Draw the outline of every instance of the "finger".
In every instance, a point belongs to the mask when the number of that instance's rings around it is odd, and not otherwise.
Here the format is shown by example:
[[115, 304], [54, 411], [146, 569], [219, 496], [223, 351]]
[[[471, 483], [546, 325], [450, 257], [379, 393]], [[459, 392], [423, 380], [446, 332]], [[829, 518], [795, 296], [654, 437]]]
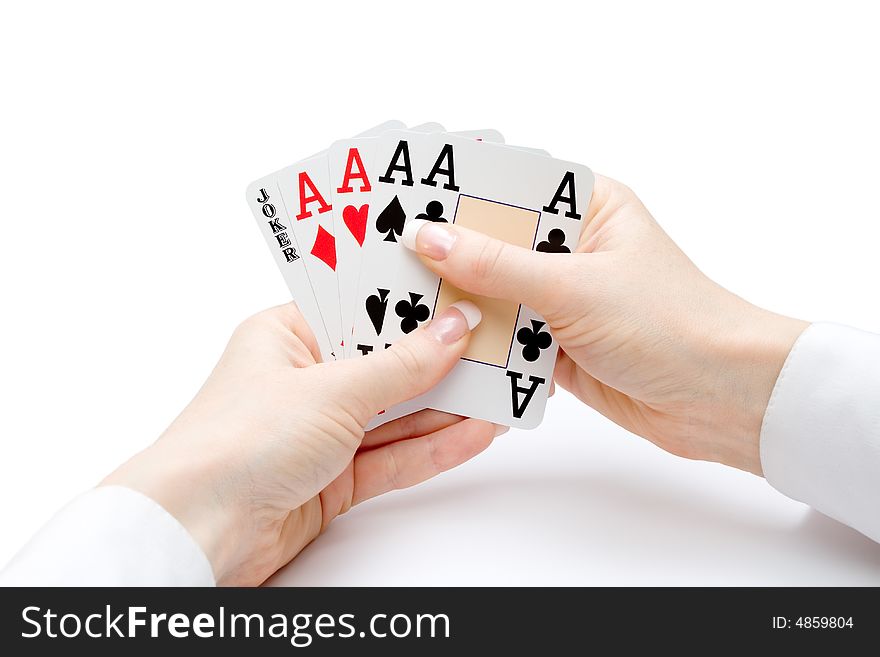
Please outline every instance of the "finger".
[[554, 254], [539, 252], [513, 245], [478, 232], [452, 225], [412, 219], [404, 228], [402, 243], [419, 254], [427, 267], [449, 282], [471, 293], [523, 303], [546, 316], [552, 314], [561, 300], [562, 290], [566, 289], [565, 281], [573, 267], [573, 258], [584, 258], [583, 254]]
[[346, 398], [353, 406], [349, 409], [364, 423], [380, 411], [400, 402], [410, 399], [433, 387], [452, 369], [466, 349], [471, 330], [481, 321], [481, 312], [471, 301], [460, 301], [453, 304], [430, 322], [426, 327], [420, 328], [407, 335], [389, 348], [376, 351], [365, 356], [333, 363], [331, 367], [334, 387], [338, 389], [340, 398]]
[[496, 434], [496, 425], [482, 420], [466, 419], [456, 424], [422, 437], [399, 441], [356, 455], [354, 461], [354, 490], [352, 496], [353, 505], [387, 492], [412, 486], [463, 463], [478, 454], [489, 446]]
[[430, 409], [426, 409], [400, 418], [380, 426], [366, 433], [361, 444], [361, 449], [373, 448], [404, 439], [424, 436], [462, 421], [464, 417]]
[[276, 364], [280, 349], [294, 367], [305, 367], [320, 362], [320, 353], [313, 333], [294, 302], [286, 304], [270, 308], [257, 313], [242, 321], [236, 329], [230, 341], [236, 348], [225, 352], [220, 367], [243, 360], [251, 368], [257, 365]]
[[291, 301], [287, 303], [267, 309], [255, 315], [254, 319], [265, 317], [280, 324], [284, 329], [298, 338], [308, 350], [316, 362], [321, 362], [321, 356], [319, 347], [313, 331], [303, 316], [295, 302]]
[[638, 419], [641, 415], [632, 399], [617, 390], [606, 385], [586, 372], [565, 354], [561, 352], [554, 369], [554, 380], [561, 387], [604, 416], [628, 430], [638, 433], [635, 429]]

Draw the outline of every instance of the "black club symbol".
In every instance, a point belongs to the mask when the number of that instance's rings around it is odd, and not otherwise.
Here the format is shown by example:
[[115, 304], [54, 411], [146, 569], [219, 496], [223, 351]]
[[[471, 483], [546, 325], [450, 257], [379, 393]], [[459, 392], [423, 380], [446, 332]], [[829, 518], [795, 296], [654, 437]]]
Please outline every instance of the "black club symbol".
[[532, 327], [523, 327], [518, 330], [516, 337], [518, 342], [523, 345], [522, 355], [525, 360], [531, 362], [538, 360], [542, 350], [546, 349], [552, 344], [552, 337], [548, 332], [540, 330], [545, 326], [545, 322], [537, 320], [531, 320]]
[[436, 222], [449, 223], [442, 215], [444, 210], [442, 203], [435, 200], [430, 202], [426, 205], [426, 209], [424, 213], [419, 213], [415, 218]]
[[550, 253], [571, 253], [570, 248], [564, 245], [565, 235], [561, 229], [553, 229], [548, 232], [547, 240], [540, 242], [537, 246], [535, 250]]
[[427, 305], [419, 303], [424, 296], [410, 291], [409, 296], [410, 300], [400, 300], [395, 306], [395, 312], [401, 319], [400, 327], [403, 332], [407, 334], [411, 332], [417, 328], [420, 322], [426, 321], [429, 317], [430, 311]]

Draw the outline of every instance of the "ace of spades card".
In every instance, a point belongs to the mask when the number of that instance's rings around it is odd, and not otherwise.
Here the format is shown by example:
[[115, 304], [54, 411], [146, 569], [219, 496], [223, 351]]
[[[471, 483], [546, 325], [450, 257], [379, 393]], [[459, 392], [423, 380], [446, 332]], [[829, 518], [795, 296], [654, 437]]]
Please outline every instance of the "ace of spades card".
[[439, 134], [418, 136], [391, 131], [380, 137], [376, 160], [378, 176], [373, 201], [378, 213], [368, 230], [352, 346], [362, 354], [385, 347], [422, 324], [457, 300], [470, 298], [481, 310], [484, 318], [473, 334], [466, 353], [448, 376], [436, 388], [373, 419], [371, 427], [422, 408], [431, 408], [520, 428], [533, 428], [542, 421], [558, 347], [544, 320], [534, 310], [514, 302], [478, 297], [464, 292], [438, 278], [399, 242], [404, 225], [414, 218], [463, 226], [522, 247], [558, 254], [570, 253], [576, 245], [593, 187], [593, 176], [587, 167], [516, 149]]
[[404, 249], [400, 240], [407, 217], [405, 206], [414, 184], [409, 146], [425, 134], [409, 130], [391, 130], [375, 140], [373, 159], [375, 172], [371, 198], [372, 212], [368, 224], [362, 251], [361, 269], [355, 297], [350, 355], [354, 356], [367, 354], [378, 348], [384, 348], [420, 322], [426, 321], [430, 310], [403, 289], [404, 281], [395, 281], [400, 255]]
[[[328, 150], [328, 160], [333, 210], [333, 220], [337, 254], [337, 276], [343, 337], [343, 357], [349, 357], [353, 352], [351, 339], [359, 280], [362, 266], [362, 254], [367, 234], [367, 224], [373, 217], [374, 209], [371, 199], [376, 176], [375, 157], [379, 139], [375, 137], [360, 137], [335, 141]], [[499, 131], [489, 128], [450, 133], [463, 137], [502, 144], [504, 139]], [[378, 225], [392, 228], [386, 237], [396, 239], [398, 233], [394, 231], [396, 207], [390, 207], [383, 215]], [[443, 132], [443, 126], [438, 123], [426, 123], [407, 129], [411, 132], [424, 133]], [[370, 307], [373, 311], [371, 315], [377, 322], [381, 321], [380, 309], [384, 301], [377, 295]]]
[[[361, 256], [367, 229], [367, 223], [371, 217], [371, 197], [374, 175], [373, 163], [378, 139], [374, 136], [359, 136], [334, 142], [327, 151], [330, 191], [332, 197], [334, 234], [336, 241], [337, 263], [337, 279], [343, 343], [342, 356], [347, 358], [351, 351], [350, 335], [353, 327], [353, 316], [362, 260]], [[409, 129], [416, 132], [441, 132], [445, 129], [438, 123], [424, 123]], [[405, 125], [401, 124], [392, 127], [402, 129]]]

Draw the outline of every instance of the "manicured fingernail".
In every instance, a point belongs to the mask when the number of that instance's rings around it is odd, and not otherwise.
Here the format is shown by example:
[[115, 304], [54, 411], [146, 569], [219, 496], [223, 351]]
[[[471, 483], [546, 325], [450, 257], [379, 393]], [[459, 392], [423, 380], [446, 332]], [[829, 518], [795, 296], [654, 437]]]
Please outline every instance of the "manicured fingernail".
[[467, 322], [468, 329], [472, 330], [478, 326], [482, 319], [482, 314], [479, 308], [473, 302], [466, 300], [460, 300], [451, 304], [450, 303], [450, 308], [457, 308], [465, 318]]
[[404, 225], [404, 229], [401, 235], [401, 243], [407, 248], [411, 250], [416, 250], [416, 237], [422, 227], [430, 222], [420, 219], [413, 219]]
[[441, 224], [419, 219], [413, 219], [407, 223], [401, 236], [401, 241], [406, 247], [434, 260], [443, 260], [448, 256], [456, 240], [456, 235]]
[[453, 344], [459, 340], [470, 330], [477, 326], [481, 320], [482, 316], [476, 305], [469, 301], [463, 300], [452, 304], [445, 310], [431, 321], [426, 330], [441, 343], [447, 345]]
[[497, 437], [506, 433], [510, 430], [510, 426], [500, 425], [496, 425], [495, 433], [495, 437]]

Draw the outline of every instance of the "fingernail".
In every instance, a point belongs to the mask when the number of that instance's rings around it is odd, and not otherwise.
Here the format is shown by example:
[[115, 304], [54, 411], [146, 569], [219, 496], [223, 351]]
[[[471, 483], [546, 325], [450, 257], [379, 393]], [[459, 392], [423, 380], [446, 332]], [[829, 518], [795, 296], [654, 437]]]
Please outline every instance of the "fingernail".
[[470, 301], [462, 300], [452, 304], [439, 315], [434, 318], [425, 330], [434, 337], [442, 344], [448, 345], [453, 344], [462, 338], [468, 330], [472, 330], [480, 323], [482, 316], [480, 310]]
[[465, 318], [467, 322], [468, 329], [472, 331], [475, 327], [479, 325], [482, 319], [482, 314], [478, 306], [476, 306], [473, 302], [466, 300], [460, 300], [451, 304], [450, 303], [450, 308], [455, 308], [459, 310]]
[[413, 219], [404, 225], [404, 229], [401, 235], [401, 243], [407, 248], [411, 250], [416, 250], [416, 237], [422, 227], [430, 222], [420, 219]]
[[443, 260], [448, 256], [456, 240], [455, 234], [440, 224], [420, 219], [413, 219], [407, 223], [401, 236], [401, 241], [405, 247], [434, 260]]
[[506, 433], [510, 430], [510, 426], [500, 425], [496, 425], [495, 433], [494, 436], [497, 437]]

